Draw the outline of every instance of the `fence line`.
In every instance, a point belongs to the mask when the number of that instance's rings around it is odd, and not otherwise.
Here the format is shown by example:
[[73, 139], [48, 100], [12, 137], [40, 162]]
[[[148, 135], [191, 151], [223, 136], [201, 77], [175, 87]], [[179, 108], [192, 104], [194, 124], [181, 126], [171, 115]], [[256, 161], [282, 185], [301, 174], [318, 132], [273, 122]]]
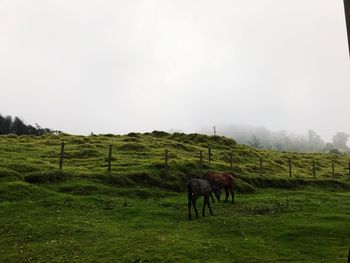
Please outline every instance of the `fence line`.
[[112, 145], [109, 146], [108, 162], [108, 172], [112, 171], [111, 170], [111, 166], [112, 156]]
[[[234, 163], [232, 150], [228, 151], [219, 152], [219, 154], [214, 155], [211, 147], [207, 147], [208, 159], [208, 165], [213, 164], [214, 159], [217, 160], [217, 163], [228, 164], [229, 170], [234, 170], [233, 162]], [[203, 168], [205, 152], [203, 149], [199, 149], [199, 155], [192, 154], [187, 152], [180, 152], [184, 157], [189, 156], [194, 159], [198, 160], [199, 167], [202, 171]], [[65, 154], [64, 150], [65, 144], [62, 140], [61, 145], [59, 159], [59, 170], [63, 170], [63, 163]], [[112, 164], [112, 149], [113, 145], [109, 145], [109, 148], [107, 160], [107, 168], [108, 172], [111, 172]], [[171, 159], [168, 148], [164, 150], [164, 167], [167, 172], [169, 165], [169, 159]], [[264, 165], [265, 161], [264, 161], [263, 157], [259, 157], [259, 164], [257, 174], [263, 177], [264, 173]], [[287, 166], [289, 177], [293, 177], [293, 168], [292, 166], [293, 162], [291, 157], [288, 157], [288, 168]], [[333, 158], [331, 161], [331, 174], [332, 178], [335, 178], [336, 174], [335, 160]], [[315, 160], [312, 160], [312, 168], [311, 166], [312, 177], [316, 179], [316, 174], [317, 168]], [[228, 154], [228, 159], [224, 160], [220, 160], [218, 156], [224, 154], [226, 157]], [[348, 175], [350, 178], [350, 160], [347, 164], [348, 167], [344, 169], [348, 171]], [[159, 155], [155, 155], [152, 157], [159, 157]], [[212, 158], [216, 156], [218, 158]]]
[[64, 142], [61, 142], [61, 149], [60, 153], [59, 166], [59, 170], [62, 170], [63, 166], [64, 151]]

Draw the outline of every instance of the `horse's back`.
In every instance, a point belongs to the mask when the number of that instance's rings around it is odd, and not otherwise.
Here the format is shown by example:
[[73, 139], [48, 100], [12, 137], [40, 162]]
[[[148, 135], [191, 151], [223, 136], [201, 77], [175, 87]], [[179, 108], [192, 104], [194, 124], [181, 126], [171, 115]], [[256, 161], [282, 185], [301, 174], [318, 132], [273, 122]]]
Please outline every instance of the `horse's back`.
[[224, 187], [227, 183], [226, 177], [221, 173], [207, 173], [203, 178], [207, 180], [210, 184], [219, 186], [220, 187]]
[[191, 179], [188, 183], [188, 188], [189, 192], [190, 190], [194, 193], [202, 195], [201, 194], [209, 193], [211, 191], [211, 187], [208, 181], [203, 179]]

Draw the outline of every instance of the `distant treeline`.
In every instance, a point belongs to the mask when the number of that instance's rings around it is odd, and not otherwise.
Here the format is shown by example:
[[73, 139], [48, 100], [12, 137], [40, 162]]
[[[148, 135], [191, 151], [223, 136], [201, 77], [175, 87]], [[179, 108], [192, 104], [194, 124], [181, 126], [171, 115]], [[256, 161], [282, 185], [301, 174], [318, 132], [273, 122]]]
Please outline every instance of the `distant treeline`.
[[[303, 135], [295, 135], [284, 130], [280, 131], [271, 131], [263, 127], [258, 127], [235, 125], [224, 125], [226, 126], [216, 127], [218, 135], [221, 135], [235, 139], [238, 143], [245, 144], [258, 148], [282, 151], [305, 152], [331, 152], [335, 153], [342, 152], [350, 152], [350, 148], [346, 145], [350, 136], [344, 132], [337, 132], [333, 137], [331, 142], [325, 142], [318, 133], [312, 130], [308, 130], [307, 134]], [[204, 129], [200, 132], [208, 134], [213, 134], [213, 132], [208, 129]]]
[[43, 128], [41, 127], [37, 124], [36, 123], [34, 128], [34, 126], [25, 124], [19, 117], [14, 117], [14, 118], [10, 116], [3, 117], [0, 113], [0, 135], [8, 134], [25, 135], [34, 135], [38, 136], [43, 135], [49, 133], [61, 133], [61, 131], [53, 130], [47, 128]]

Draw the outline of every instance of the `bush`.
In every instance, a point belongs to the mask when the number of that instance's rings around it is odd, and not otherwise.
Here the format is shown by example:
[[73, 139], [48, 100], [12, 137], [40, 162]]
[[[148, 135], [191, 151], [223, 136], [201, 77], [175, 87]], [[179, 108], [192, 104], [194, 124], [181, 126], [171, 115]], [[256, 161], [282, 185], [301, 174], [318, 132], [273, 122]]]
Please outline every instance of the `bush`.
[[141, 138], [140, 137], [140, 135], [141, 134], [132, 132], [126, 135], [129, 137]]
[[170, 135], [166, 132], [162, 131], [153, 131], [151, 134], [152, 136], [157, 137], [166, 137]]

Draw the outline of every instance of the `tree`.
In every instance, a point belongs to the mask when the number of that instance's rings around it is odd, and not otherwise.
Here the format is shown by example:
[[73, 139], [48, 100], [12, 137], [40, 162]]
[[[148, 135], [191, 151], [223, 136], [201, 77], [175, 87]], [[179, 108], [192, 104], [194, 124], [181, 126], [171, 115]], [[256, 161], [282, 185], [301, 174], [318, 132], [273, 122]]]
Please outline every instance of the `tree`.
[[309, 130], [308, 133], [309, 151], [311, 151], [315, 152], [320, 151], [324, 148], [325, 144], [325, 142], [321, 139], [320, 135], [318, 135], [315, 131], [311, 130]]
[[350, 137], [347, 133], [341, 132], [337, 132], [333, 137], [332, 141], [334, 146], [338, 149], [340, 150], [344, 150], [348, 149], [347, 142], [349, 137]]
[[13, 133], [18, 134], [16, 135], [21, 135], [28, 134], [28, 129], [27, 127], [21, 119], [17, 117], [15, 117], [15, 120], [14, 118], [12, 129]]
[[253, 147], [258, 149], [262, 148], [262, 146], [260, 142], [259, 138], [258, 138], [254, 135], [253, 134], [251, 141], [250, 140], [249, 145]]
[[12, 117], [10, 116], [2, 117], [0, 114], [0, 134], [9, 134], [11, 131], [13, 122], [12, 121]]

